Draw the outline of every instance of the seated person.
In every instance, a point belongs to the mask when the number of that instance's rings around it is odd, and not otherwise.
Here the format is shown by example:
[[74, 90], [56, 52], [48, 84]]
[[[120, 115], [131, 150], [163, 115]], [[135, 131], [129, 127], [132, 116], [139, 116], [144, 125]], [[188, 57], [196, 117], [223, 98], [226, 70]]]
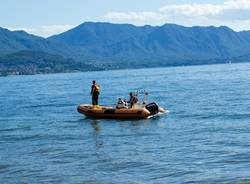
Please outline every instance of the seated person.
[[130, 94], [130, 98], [129, 102], [130, 106], [128, 107], [132, 108], [134, 104], [138, 102], [138, 99], [135, 94], [134, 96], [132, 92], [130, 92], [129, 96]]
[[126, 100], [125, 100], [121, 98], [119, 98], [116, 106], [117, 109], [126, 108], [128, 108], [128, 104], [127, 104]]

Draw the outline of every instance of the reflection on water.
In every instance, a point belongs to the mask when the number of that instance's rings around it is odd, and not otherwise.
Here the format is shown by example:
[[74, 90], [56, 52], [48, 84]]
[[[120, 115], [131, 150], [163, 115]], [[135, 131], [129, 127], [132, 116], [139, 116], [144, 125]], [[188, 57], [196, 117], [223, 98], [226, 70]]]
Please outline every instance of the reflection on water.
[[101, 127], [98, 122], [98, 120], [94, 120], [96, 121], [93, 121], [89, 124], [92, 126], [93, 130], [93, 137], [95, 142], [95, 146], [97, 150], [98, 149], [102, 146], [103, 146], [103, 140], [102, 140], [100, 135]]
[[101, 128], [97, 121], [93, 121], [92, 123], [91, 121], [91, 124], [96, 133], [98, 133], [101, 129]]

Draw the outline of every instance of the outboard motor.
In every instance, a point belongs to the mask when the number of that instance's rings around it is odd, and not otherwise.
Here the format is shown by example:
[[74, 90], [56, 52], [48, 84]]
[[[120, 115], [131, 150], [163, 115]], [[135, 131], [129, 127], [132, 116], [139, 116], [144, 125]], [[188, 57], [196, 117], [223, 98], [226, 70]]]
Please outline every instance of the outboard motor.
[[159, 106], [154, 102], [147, 104], [145, 107], [152, 115], [157, 114], [159, 111]]

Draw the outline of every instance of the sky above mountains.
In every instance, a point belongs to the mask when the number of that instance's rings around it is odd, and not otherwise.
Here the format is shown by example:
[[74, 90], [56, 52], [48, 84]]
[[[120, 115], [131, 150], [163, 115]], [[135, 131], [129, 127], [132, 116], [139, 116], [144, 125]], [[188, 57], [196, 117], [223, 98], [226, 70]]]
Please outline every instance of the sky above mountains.
[[137, 25], [143, 25], [147, 24], [154, 25], [161, 25], [165, 23], [173, 23], [188, 26], [192, 26], [196, 25], [205, 26], [211, 25], [218, 26], [223, 25], [228, 26], [237, 31], [246, 30], [250, 30], [250, 0], [177, 0], [105, 0], [75, 0], [71, 1], [67, 0], [45, 0], [41, 1], [29, 0], [9, 0], [0, 2], [0, 27], [4, 27], [13, 30], [19, 30], [21, 29], [33, 34], [45, 37], [63, 32], [80, 24], [87, 21], [121, 23], [129, 23]]

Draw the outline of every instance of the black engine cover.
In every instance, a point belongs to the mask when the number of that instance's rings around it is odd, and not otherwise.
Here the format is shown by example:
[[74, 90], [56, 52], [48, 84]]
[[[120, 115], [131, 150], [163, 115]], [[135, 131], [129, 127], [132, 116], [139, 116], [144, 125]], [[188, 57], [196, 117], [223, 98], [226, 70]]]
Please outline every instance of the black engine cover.
[[158, 113], [159, 111], [159, 107], [155, 102], [151, 102], [153, 103], [150, 103], [146, 105], [146, 109], [153, 115]]

